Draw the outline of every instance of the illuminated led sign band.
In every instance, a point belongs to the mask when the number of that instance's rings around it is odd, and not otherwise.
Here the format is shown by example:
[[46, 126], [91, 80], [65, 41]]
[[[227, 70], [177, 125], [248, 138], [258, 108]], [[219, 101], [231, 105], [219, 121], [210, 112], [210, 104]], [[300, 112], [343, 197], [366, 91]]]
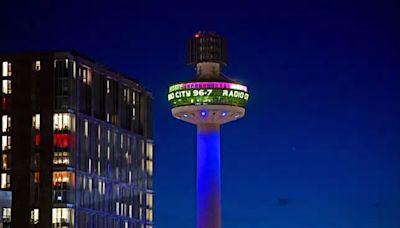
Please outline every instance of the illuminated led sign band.
[[247, 102], [249, 95], [247, 91], [247, 87], [239, 84], [220, 82], [192, 82], [186, 83], [177, 84], [170, 86], [168, 96], [168, 100], [171, 104], [174, 107], [192, 105], [230, 105], [235, 106], [244, 107]]
[[178, 90], [189, 89], [214, 88], [233, 89], [241, 91], [247, 92], [247, 87], [243, 85], [233, 83], [223, 82], [190, 82], [186, 83], [183, 83], [175, 84], [169, 87], [169, 92], [172, 92]]

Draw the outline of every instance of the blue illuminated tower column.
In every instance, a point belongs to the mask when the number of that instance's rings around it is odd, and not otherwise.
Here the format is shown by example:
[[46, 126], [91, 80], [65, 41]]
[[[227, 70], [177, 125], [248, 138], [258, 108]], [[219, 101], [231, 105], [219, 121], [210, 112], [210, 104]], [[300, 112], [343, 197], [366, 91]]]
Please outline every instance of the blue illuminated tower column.
[[244, 108], [249, 96], [246, 86], [240, 84], [220, 74], [220, 69], [226, 62], [226, 46], [223, 38], [214, 33], [207, 33], [198, 33], [191, 39], [187, 42], [187, 64], [196, 65], [197, 74], [196, 79], [188, 82], [174, 84], [169, 87], [168, 100], [172, 106], [172, 113], [174, 117], [193, 124], [197, 125], [197, 162], [196, 185], [197, 189], [196, 198], [196, 206], [197, 211], [196, 222], [196, 228], [221, 228], [221, 206], [220, 139], [220, 125], [235, 120], [244, 116], [245, 112]]
[[197, 227], [221, 227], [221, 186], [220, 163], [220, 128], [219, 124], [209, 123], [211, 124], [201, 124], [197, 125], [197, 171], [196, 175], [197, 177], [196, 184], [197, 182], [197, 195], [196, 199], [197, 205]]

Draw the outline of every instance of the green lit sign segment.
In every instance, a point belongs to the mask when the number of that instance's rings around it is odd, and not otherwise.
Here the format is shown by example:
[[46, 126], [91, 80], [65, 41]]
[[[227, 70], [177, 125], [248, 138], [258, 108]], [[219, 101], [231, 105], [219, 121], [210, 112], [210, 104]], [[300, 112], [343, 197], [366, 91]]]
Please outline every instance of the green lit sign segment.
[[168, 100], [171, 104], [174, 107], [192, 105], [228, 105], [244, 107], [249, 97], [249, 95], [247, 91], [247, 87], [239, 84], [220, 82], [192, 82], [190, 83], [185, 83], [177, 84], [170, 86], [168, 96]]

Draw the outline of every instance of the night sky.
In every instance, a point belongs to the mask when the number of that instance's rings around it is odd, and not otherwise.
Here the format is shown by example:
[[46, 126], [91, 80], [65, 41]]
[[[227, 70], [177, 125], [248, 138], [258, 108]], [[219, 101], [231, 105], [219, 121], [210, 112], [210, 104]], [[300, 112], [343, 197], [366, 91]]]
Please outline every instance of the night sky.
[[3, 1], [0, 7], [0, 52], [43, 50], [77, 50], [116, 70], [134, 76], [154, 95], [153, 105], [155, 152], [155, 218], [157, 227], [195, 227], [195, 127], [171, 117], [166, 95], [169, 84], [194, 78], [194, 68], [185, 65], [185, 41], [199, 30], [217, 32], [226, 38], [228, 45], [228, 65], [222, 72], [250, 87], [250, 95], [245, 118], [222, 127], [222, 202], [223, 226], [230, 228], [400, 228], [400, 3], [395, 1], [270, 1], [123, 1], [109, 1], [105, 3], [94, 1], [62, 1], [19, 3], [15, 1]]

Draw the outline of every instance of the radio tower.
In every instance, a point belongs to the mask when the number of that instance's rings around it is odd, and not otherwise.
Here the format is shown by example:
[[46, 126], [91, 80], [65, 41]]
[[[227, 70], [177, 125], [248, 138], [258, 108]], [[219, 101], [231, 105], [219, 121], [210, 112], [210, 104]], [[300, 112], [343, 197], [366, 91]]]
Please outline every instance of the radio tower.
[[187, 82], [174, 84], [169, 87], [168, 100], [172, 107], [172, 114], [175, 118], [197, 125], [197, 171], [196, 176], [197, 192], [196, 196], [197, 222], [196, 228], [221, 228], [221, 185], [220, 162], [220, 125], [235, 120], [244, 116], [245, 112], [244, 108], [249, 96], [246, 86], [239, 84], [233, 80], [223, 76], [220, 72], [220, 68], [226, 65], [226, 44], [224, 38], [214, 33], [204, 32], [200, 32], [187, 41], [187, 64], [196, 66], [197, 74], [195, 79]]

